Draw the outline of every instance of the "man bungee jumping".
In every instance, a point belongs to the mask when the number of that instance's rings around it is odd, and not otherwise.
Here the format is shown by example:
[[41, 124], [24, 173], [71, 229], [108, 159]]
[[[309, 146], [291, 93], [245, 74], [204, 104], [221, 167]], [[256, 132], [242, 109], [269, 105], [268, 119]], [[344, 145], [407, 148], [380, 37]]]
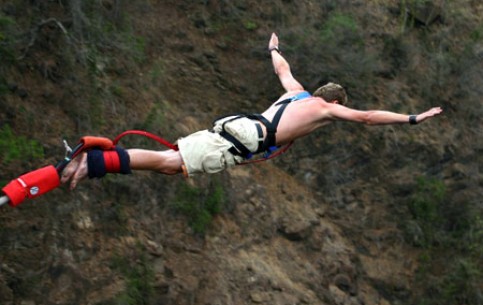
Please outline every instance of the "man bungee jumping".
[[435, 107], [416, 115], [410, 115], [378, 110], [361, 111], [346, 107], [347, 97], [345, 90], [340, 85], [329, 83], [319, 88], [311, 95], [303, 87], [292, 75], [289, 64], [281, 54], [277, 35], [273, 33], [270, 38], [268, 48], [271, 55], [274, 70], [286, 92], [262, 114], [243, 114], [225, 117], [215, 121], [211, 129], [199, 131], [178, 140], [177, 149], [159, 151], [140, 149], [124, 149], [117, 147], [108, 150], [92, 149], [79, 155], [62, 171], [61, 182], [66, 184], [70, 179], [70, 188], [74, 189], [81, 180], [87, 177], [92, 178], [101, 178], [107, 173], [116, 173], [129, 174], [133, 170], [149, 170], [169, 175], [183, 173], [188, 176], [204, 173], [215, 173], [246, 161], [254, 154], [269, 152], [276, 148], [290, 143], [333, 121], [348, 121], [372, 125], [395, 124], [417, 124], [442, 113], [441, 107]]

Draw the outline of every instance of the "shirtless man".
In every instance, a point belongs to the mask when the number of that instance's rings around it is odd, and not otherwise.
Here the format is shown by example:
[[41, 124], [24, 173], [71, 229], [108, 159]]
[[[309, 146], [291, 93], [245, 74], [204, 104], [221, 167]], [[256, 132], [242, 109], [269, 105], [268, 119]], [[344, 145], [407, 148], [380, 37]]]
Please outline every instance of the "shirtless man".
[[[289, 64], [281, 54], [278, 47], [279, 43], [277, 35], [272, 33], [268, 47], [271, 54], [274, 70], [286, 92], [262, 114], [231, 116], [216, 120], [212, 129], [197, 132], [178, 141], [179, 151], [175, 150], [158, 151], [139, 149], [119, 149], [106, 155], [105, 152], [93, 150], [82, 154], [71, 162], [64, 171], [61, 179], [62, 183], [70, 181], [70, 189], [75, 188], [79, 181], [87, 177], [100, 177], [110, 172], [130, 173], [130, 170], [150, 170], [169, 175], [181, 173], [190, 176], [200, 173], [215, 173], [244, 161], [254, 154], [263, 152], [274, 146], [284, 145], [334, 121], [342, 120], [372, 125], [395, 124], [417, 124], [443, 112], [439, 106], [417, 115], [410, 115], [378, 110], [361, 111], [346, 107], [347, 97], [344, 89], [339, 85], [331, 83], [319, 88], [311, 96], [292, 75]], [[114, 156], [123, 169], [110, 171], [106, 163]]]

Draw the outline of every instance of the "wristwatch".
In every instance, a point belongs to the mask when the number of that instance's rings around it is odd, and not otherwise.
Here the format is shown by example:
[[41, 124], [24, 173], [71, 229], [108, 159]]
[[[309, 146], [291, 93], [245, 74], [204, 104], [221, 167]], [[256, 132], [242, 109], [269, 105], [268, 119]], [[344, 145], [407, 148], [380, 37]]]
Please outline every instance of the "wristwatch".
[[275, 50], [276, 51], [280, 54], [281, 54], [281, 51], [280, 51], [278, 46], [274, 46], [270, 48], [269, 47], [269, 51], [270, 53]]
[[418, 116], [415, 115], [410, 115], [409, 118], [409, 122], [411, 125], [415, 125], [418, 124], [416, 117]]

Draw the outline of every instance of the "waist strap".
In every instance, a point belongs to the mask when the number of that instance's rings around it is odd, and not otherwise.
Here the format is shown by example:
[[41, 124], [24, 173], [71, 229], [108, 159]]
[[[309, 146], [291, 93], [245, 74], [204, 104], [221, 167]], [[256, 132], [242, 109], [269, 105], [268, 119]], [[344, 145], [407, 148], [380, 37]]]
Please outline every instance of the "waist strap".
[[[225, 124], [234, 120], [245, 117], [254, 120], [258, 120], [265, 126], [267, 133], [264, 141], [259, 141], [258, 149], [254, 153], [259, 153], [272, 150], [276, 145], [276, 135], [278, 126], [283, 113], [288, 105], [293, 101], [299, 100], [310, 97], [310, 93], [304, 91], [290, 98], [277, 102], [274, 106], [280, 106], [273, 118], [271, 122], [261, 114], [240, 114], [222, 123], [222, 130], [219, 134], [232, 143], [234, 146], [229, 149], [230, 152], [248, 159], [252, 157], [252, 152], [235, 137], [225, 130]], [[257, 129], [259, 134], [259, 138], [263, 138], [263, 132], [259, 123], [256, 123]], [[219, 117], [215, 122], [220, 119]]]
[[248, 118], [258, 120], [263, 123], [266, 128], [267, 134], [265, 139], [262, 145], [258, 147], [257, 153], [269, 150], [271, 147], [276, 146], [276, 136], [278, 125], [284, 111], [287, 106], [291, 101], [291, 99], [287, 99], [276, 104], [281, 106], [277, 111], [272, 121], [270, 121], [261, 114], [252, 114], [246, 115]]
[[[254, 152], [250, 151], [244, 144], [226, 130], [224, 126], [227, 123], [246, 116], [240, 115], [228, 120], [222, 124], [222, 129], [218, 134], [233, 144], [233, 145], [229, 150], [230, 153], [241, 156], [246, 159], [250, 159], [253, 155]], [[260, 148], [263, 144], [263, 131], [261, 125], [258, 123], [254, 123], [257, 129], [258, 139], [258, 148], [255, 154]]]

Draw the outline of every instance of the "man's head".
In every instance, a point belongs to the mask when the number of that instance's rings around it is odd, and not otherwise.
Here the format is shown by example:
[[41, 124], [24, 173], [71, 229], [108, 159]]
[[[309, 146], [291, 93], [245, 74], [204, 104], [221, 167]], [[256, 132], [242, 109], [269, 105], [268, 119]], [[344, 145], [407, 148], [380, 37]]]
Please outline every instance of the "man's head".
[[313, 96], [320, 97], [324, 99], [325, 101], [330, 103], [333, 102], [338, 102], [338, 104], [344, 105], [348, 103], [348, 98], [345, 89], [341, 86], [337, 84], [330, 82], [325, 85], [317, 89], [313, 94]]

